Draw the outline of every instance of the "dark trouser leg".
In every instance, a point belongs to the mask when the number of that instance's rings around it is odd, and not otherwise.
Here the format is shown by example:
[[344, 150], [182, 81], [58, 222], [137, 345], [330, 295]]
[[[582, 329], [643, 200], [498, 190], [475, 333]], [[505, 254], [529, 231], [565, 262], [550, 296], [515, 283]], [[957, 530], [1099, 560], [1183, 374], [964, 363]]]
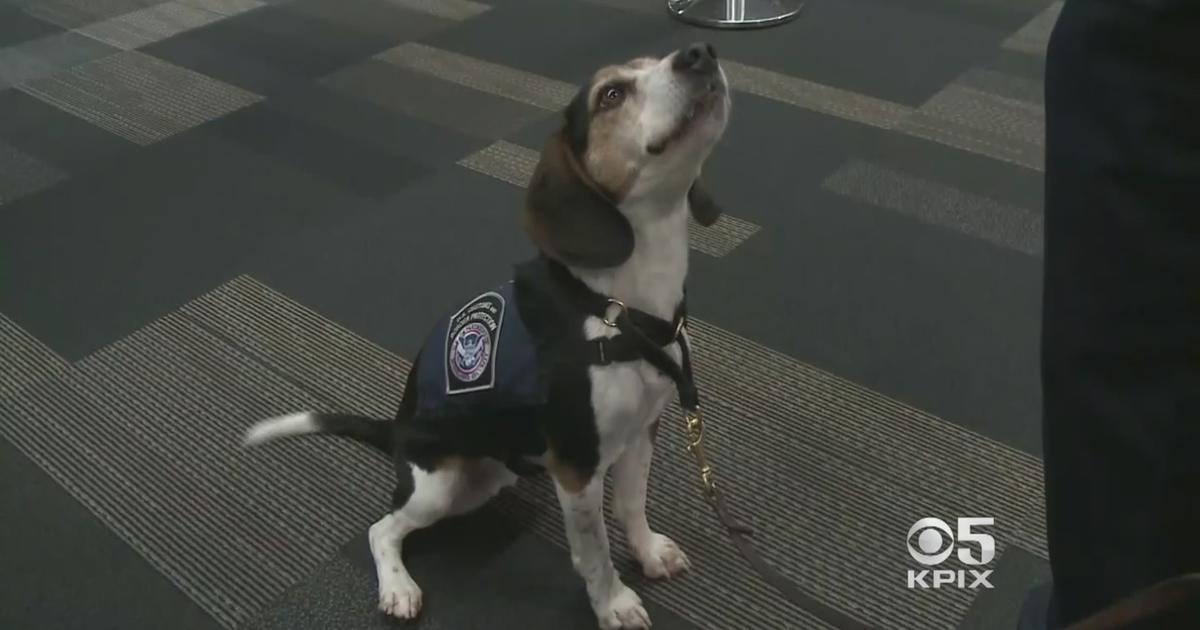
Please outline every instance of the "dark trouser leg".
[[1047, 66], [1046, 244], [1043, 343], [1044, 432], [1048, 533], [1057, 604], [1063, 622], [1071, 622], [1156, 581], [1187, 571], [1200, 571], [1200, 4], [1191, 0], [1068, 0], [1051, 42]]

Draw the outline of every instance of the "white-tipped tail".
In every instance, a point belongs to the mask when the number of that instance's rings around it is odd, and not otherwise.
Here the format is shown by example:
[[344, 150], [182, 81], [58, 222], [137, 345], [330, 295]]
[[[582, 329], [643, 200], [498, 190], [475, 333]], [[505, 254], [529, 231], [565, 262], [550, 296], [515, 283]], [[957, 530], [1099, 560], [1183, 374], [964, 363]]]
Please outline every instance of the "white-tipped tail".
[[243, 442], [245, 446], [254, 446], [285, 437], [316, 433], [320, 431], [316, 415], [310, 412], [303, 412], [269, 419], [258, 422], [246, 432]]

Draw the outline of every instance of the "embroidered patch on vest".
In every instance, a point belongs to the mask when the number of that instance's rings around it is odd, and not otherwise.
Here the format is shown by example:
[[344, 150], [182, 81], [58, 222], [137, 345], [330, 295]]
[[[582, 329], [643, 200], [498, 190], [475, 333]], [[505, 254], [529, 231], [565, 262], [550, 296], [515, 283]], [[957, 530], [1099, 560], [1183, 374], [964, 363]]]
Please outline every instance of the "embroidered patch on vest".
[[450, 318], [446, 340], [446, 394], [456, 394], [490, 389], [495, 386], [495, 368], [506, 303], [503, 296], [495, 292], [487, 292], [473, 299]]

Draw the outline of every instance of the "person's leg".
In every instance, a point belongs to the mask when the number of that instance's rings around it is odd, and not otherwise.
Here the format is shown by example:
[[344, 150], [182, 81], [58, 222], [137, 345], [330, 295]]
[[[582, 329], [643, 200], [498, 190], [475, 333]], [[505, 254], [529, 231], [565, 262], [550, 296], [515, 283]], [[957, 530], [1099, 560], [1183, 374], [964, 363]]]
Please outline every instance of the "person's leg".
[[1046, 238], [1042, 360], [1045, 474], [1049, 546], [1056, 602], [1062, 623], [1070, 623], [1156, 581], [1187, 571], [1200, 571], [1200, 351], [1200, 4], [1189, 0], [1068, 0], [1051, 40], [1046, 69], [1047, 156], [1046, 163]]

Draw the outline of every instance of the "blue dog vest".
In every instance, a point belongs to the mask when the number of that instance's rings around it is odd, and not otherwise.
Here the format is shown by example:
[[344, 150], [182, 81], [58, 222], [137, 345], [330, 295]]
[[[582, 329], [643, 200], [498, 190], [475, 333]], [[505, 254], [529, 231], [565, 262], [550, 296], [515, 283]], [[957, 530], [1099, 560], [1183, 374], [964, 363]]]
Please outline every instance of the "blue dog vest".
[[[682, 301], [672, 322], [660, 320], [631, 308], [623, 309], [630, 333], [590, 340], [583, 335], [583, 323], [589, 316], [604, 316], [611, 301], [586, 287], [559, 263], [540, 257], [516, 267], [514, 280], [470, 299], [435, 325], [425, 340], [406, 389], [405, 404], [411, 404], [409, 445], [435, 455], [456, 454], [497, 457], [519, 474], [534, 472], [528, 459], [546, 453], [548, 433], [580, 422], [579, 396], [587, 396], [589, 366], [645, 359], [646, 345], [664, 347], [676, 340], [685, 315]], [[410, 393], [417, 399], [408, 403]]]
[[437, 416], [482, 413], [493, 413], [497, 410], [538, 406], [545, 398], [534, 341], [517, 308], [515, 285], [509, 282], [497, 288], [474, 297], [449, 316], [442, 319], [427, 337], [420, 354], [418, 369], [418, 413]]

